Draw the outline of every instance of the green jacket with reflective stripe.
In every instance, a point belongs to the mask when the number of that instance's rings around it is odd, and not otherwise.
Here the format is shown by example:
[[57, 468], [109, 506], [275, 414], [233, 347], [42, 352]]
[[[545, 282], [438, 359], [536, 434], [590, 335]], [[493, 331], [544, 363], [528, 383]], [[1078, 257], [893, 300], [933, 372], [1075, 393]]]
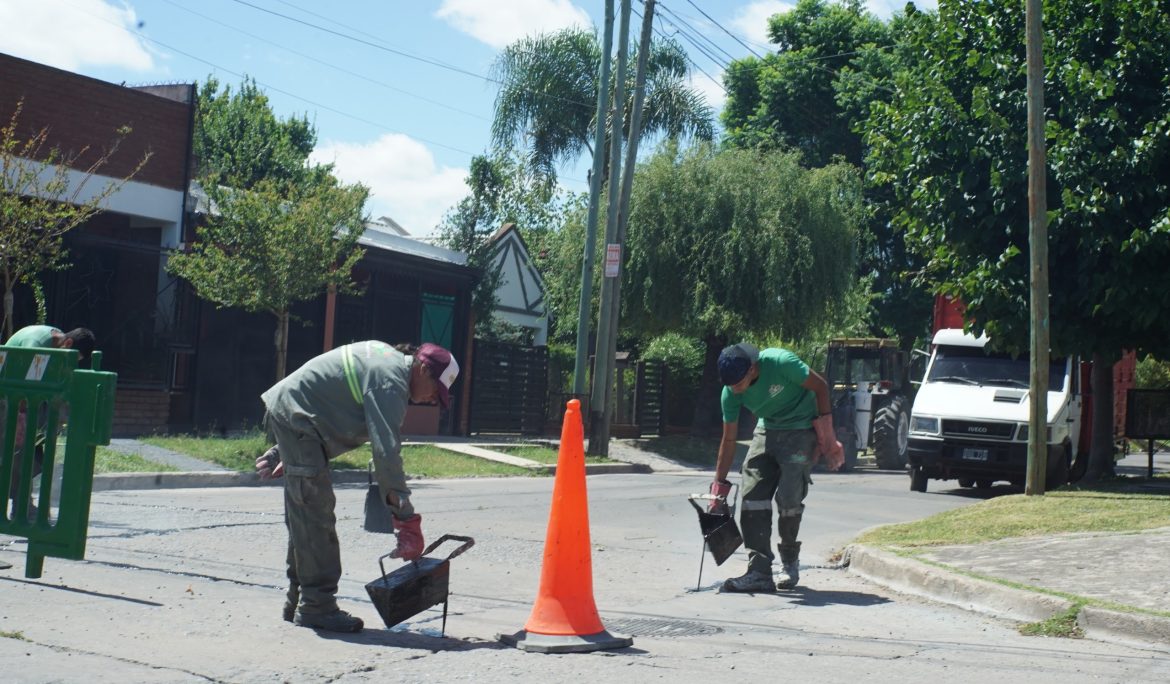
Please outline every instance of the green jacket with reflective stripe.
[[403, 503], [395, 513], [405, 518], [413, 513], [401, 456], [401, 429], [409, 399], [409, 380], [412, 358], [379, 341], [365, 341], [342, 346], [313, 358], [261, 395], [268, 413], [290, 427], [320, 438], [330, 459], [370, 441], [372, 448], [375, 472], [383, 498], [393, 491]]

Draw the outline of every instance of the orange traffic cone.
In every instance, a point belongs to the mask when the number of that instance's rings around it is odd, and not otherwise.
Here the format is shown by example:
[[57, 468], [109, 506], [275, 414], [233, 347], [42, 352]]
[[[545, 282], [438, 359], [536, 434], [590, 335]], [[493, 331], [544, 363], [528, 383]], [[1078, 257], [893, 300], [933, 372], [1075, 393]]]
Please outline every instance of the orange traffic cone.
[[499, 640], [524, 650], [549, 653], [580, 652], [632, 646], [632, 637], [609, 634], [602, 625], [593, 596], [588, 507], [585, 478], [584, 441], [579, 399], [568, 401], [564, 419], [538, 595], [524, 629], [512, 635], [500, 635]]

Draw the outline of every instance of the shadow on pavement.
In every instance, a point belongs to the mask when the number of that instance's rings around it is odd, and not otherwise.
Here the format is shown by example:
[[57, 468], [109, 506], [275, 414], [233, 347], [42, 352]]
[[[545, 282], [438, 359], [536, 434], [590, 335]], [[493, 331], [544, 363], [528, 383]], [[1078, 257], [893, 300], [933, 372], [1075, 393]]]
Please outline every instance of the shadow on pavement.
[[137, 604], [155, 607], [162, 607], [164, 604], [152, 601], [105, 593], [89, 590], [80, 589], [59, 584], [50, 584], [38, 581], [4, 577], [0, 577], [0, 581], [14, 582], [18, 583], [34, 585], [39, 588], [50, 589], [82, 594], [99, 598], [105, 598]]
[[799, 586], [793, 589], [778, 591], [777, 596], [792, 599], [791, 604], [812, 607], [821, 607], [833, 605], [843, 605], [863, 607], [890, 603], [889, 599], [873, 594], [848, 591], [821, 591]]

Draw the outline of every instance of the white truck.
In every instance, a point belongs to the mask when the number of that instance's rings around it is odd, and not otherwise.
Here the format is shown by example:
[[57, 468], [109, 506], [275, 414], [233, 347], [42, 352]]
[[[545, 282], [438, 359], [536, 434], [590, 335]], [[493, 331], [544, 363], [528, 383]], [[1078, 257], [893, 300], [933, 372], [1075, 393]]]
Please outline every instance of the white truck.
[[[988, 488], [1001, 479], [1022, 487], [1026, 478], [1030, 400], [1028, 355], [1015, 358], [985, 349], [989, 338], [965, 333], [961, 329], [943, 328], [935, 332], [929, 364], [914, 401], [910, 422], [908, 458], [912, 491], [926, 492], [928, 479], [957, 479], [960, 486]], [[1051, 358], [1047, 399], [1047, 458], [1046, 490], [1068, 483], [1070, 467], [1081, 445], [1082, 395], [1080, 364], [1075, 358]]]

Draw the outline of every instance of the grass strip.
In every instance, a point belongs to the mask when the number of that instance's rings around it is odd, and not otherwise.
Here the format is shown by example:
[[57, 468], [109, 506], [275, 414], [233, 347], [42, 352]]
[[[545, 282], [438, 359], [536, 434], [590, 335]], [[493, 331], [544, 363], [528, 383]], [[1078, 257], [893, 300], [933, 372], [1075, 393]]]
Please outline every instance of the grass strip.
[[179, 469], [173, 466], [152, 461], [137, 455], [120, 452], [103, 446], [98, 446], [96, 450], [96, 457], [94, 469], [95, 474], [106, 473], [161, 472], [174, 472]]
[[[237, 437], [201, 437], [188, 435], [174, 436], [153, 436], [141, 438], [143, 442], [174, 451], [239, 472], [252, 472], [256, 458], [266, 450], [268, 445], [263, 435], [258, 431]], [[407, 445], [401, 451], [406, 473], [411, 477], [446, 478], [524, 476], [536, 476], [540, 474], [523, 468], [476, 458], [429, 445]], [[372, 457], [371, 447], [367, 444], [339, 456], [331, 461], [331, 467], [338, 470], [366, 469]]]

